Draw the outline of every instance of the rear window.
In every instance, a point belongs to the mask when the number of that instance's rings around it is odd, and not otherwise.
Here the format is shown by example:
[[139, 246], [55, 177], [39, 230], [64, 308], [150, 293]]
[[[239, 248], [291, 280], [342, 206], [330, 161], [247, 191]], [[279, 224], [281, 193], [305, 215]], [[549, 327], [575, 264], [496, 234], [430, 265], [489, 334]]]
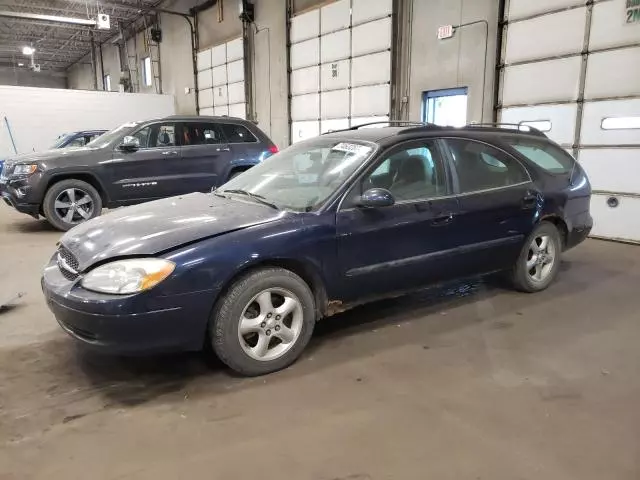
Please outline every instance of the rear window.
[[505, 142], [512, 146], [516, 150], [537, 165], [549, 173], [558, 174], [567, 173], [571, 171], [573, 167], [574, 159], [564, 150], [552, 144], [537, 140], [518, 138], [504, 138]]
[[221, 127], [229, 143], [250, 143], [257, 142], [256, 138], [248, 129], [241, 125], [235, 124], [221, 124]]

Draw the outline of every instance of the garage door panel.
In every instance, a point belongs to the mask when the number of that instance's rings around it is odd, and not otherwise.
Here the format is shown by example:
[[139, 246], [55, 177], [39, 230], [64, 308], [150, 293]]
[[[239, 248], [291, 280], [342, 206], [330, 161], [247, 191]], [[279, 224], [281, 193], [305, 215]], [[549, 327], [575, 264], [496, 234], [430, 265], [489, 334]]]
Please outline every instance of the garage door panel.
[[228, 116], [229, 114], [229, 110], [228, 105], [224, 105], [220, 106], [214, 107], [214, 115], [217, 116]]
[[320, 94], [309, 94], [307, 95], [293, 96], [291, 100], [291, 112], [292, 120], [296, 121], [305, 120], [312, 120], [319, 119], [320, 115]]
[[237, 83], [232, 83], [228, 85], [228, 99], [230, 104], [241, 103], [245, 103], [245, 89], [244, 82], [235, 82]]
[[581, 52], [583, 47], [586, 23], [586, 8], [579, 8], [552, 15], [548, 15], [508, 25], [505, 62], [510, 63], [534, 59], [548, 58], [561, 55]]
[[204, 89], [212, 87], [213, 83], [212, 70], [208, 69], [203, 71], [198, 72], [197, 76], [198, 84], [198, 89]]
[[585, 98], [591, 99], [595, 98], [614, 97], [636, 95], [640, 96], [640, 48], [631, 48], [591, 54], [588, 59], [585, 92]]
[[345, 117], [349, 117], [349, 90], [334, 90], [336, 91], [322, 92], [321, 95], [321, 119], [332, 119]]
[[[353, 117], [351, 120], [351, 127], [356, 126], [379, 122], [387, 122], [389, 119], [389, 117], [385, 115], [381, 116], [363, 117]], [[384, 123], [380, 123], [378, 124], [372, 125], [369, 127], [362, 127], [365, 128], [381, 128], [389, 125]]]
[[553, 105], [507, 108], [503, 109], [501, 113], [501, 122], [506, 123], [520, 124], [523, 122], [550, 122], [550, 130], [544, 132], [549, 138], [562, 145], [572, 145], [574, 142], [576, 124], [577, 108], [577, 104], [570, 104], [566, 105]]
[[198, 101], [200, 107], [210, 107], [214, 105], [213, 96], [213, 90], [210, 88], [206, 89], [198, 91]]
[[227, 68], [228, 82], [233, 83], [244, 80], [244, 64], [243, 60], [238, 60], [227, 64]]
[[522, 18], [550, 11], [562, 9], [564, 7], [569, 7], [579, 5], [583, 5], [587, 2], [583, 0], [538, 0], [534, 1], [528, 0], [510, 0], [509, 4], [508, 15], [510, 20]]
[[321, 133], [325, 133], [331, 131], [341, 130], [349, 128], [349, 118], [342, 118], [341, 119], [337, 119], [321, 120]]
[[353, 0], [352, 13], [352, 24], [355, 25], [391, 15], [392, 13], [392, 0]]
[[233, 104], [229, 104], [229, 116], [245, 119], [246, 119], [246, 104], [244, 103], [237, 103]]
[[[640, 149], [582, 149], [579, 153], [580, 164], [586, 171], [594, 190], [640, 194]], [[640, 224], [640, 216], [637, 220]]]
[[227, 43], [227, 63], [238, 60], [243, 58], [244, 47], [242, 37], [234, 40]]
[[325, 63], [337, 60], [348, 58], [350, 49], [350, 34], [349, 30], [342, 30], [337, 32], [322, 36], [320, 40], [321, 42], [321, 59], [322, 63]]
[[292, 70], [319, 64], [320, 62], [320, 42], [319, 38], [314, 38], [303, 42], [292, 44], [290, 48], [290, 61]]
[[321, 34], [332, 32], [339, 30], [348, 28], [350, 25], [350, 4], [349, 0], [341, 0], [321, 8]]
[[366, 117], [379, 115], [382, 116], [389, 114], [390, 96], [390, 89], [389, 85], [378, 85], [376, 86], [369, 86], [354, 88], [352, 90], [352, 97], [351, 108], [352, 116], [362, 116]]
[[619, 100], [611, 101], [589, 102], [584, 105], [581, 135], [581, 144], [588, 145], [623, 145], [627, 144], [640, 145], [640, 128], [608, 129], [603, 128], [603, 122], [607, 119], [634, 118], [640, 119], [640, 99], [634, 99], [632, 100]]
[[619, 203], [617, 207], [613, 208], [607, 204], [607, 200], [611, 195], [603, 195], [596, 194], [592, 195], [590, 212], [594, 220], [592, 235], [607, 238], [634, 241], [640, 241], [640, 222], [636, 221], [640, 216], [640, 198], [620, 196], [616, 196]]
[[212, 107], [208, 107], [204, 108], [200, 108], [200, 115], [205, 116], [213, 116], [214, 114], [214, 108]]
[[590, 40], [589, 49], [592, 50], [640, 43], [640, 27], [637, 25], [625, 25], [624, 20], [625, 4], [625, 0], [613, 0], [609, 1], [596, 3], [593, 8], [592, 21], [590, 33]]
[[212, 64], [212, 60], [211, 49], [208, 49], [197, 53], [197, 70], [200, 71], [211, 68]]
[[383, 19], [367, 23], [352, 28], [352, 55], [357, 56], [386, 50], [391, 48], [391, 19], [387, 17]]
[[292, 122], [292, 143], [296, 143], [296, 142], [317, 136], [320, 134], [320, 124], [317, 120], [315, 121], [296, 121]]
[[579, 87], [579, 78], [581, 63], [581, 57], [568, 58], [506, 67], [504, 73], [503, 95], [503, 106], [514, 105], [523, 105], [548, 102], [573, 100], [577, 99]]
[[227, 85], [222, 85], [213, 88], [213, 94], [214, 106], [228, 105], [229, 102], [228, 97], [228, 92]]
[[388, 51], [378, 53], [354, 58], [352, 64], [352, 86], [357, 86], [377, 84], [390, 82], [391, 76], [391, 53]]
[[297, 95], [309, 93], [315, 93], [320, 90], [319, 75], [319, 67], [316, 66], [291, 71], [291, 92], [293, 95]]
[[350, 87], [349, 82], [350, 60], [343, 60], [324, 64], [321, 68], [321, 90], [329, 90], [344, 89]]
[[217, 86], [222, 85], [227, 83], [227, 64], [219, 66], [212, 69], [212, 85]]
[[226, 45], [222, 44], [212, 48], [211, 51], [211, 64], [213, 67], [225, 64], [227, 60], [226, 59]]
[[319, 22], [320, 14], [318, 9], [294, 17], [291, 21], [290, 40], [293, 44], [301, 41], [317, 37], [319, 34]]

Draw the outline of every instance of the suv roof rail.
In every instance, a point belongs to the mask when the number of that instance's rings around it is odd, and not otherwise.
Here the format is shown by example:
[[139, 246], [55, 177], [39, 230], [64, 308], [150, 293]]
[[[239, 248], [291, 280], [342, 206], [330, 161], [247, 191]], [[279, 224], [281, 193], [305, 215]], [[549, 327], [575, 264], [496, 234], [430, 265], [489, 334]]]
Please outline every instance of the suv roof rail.
[[530, 133], [534, 135], [547, 138], [547, 135], [542, 131], [536, 128], [531, 126], [524, 123], [502, 123], [498, 122], [496, 123], [472, 123], [465, 126], [464, 128], [473, 128], [477, 127], [484, 128], [504, 129], [516, 130], [521, 132]]
[[423, 122], [404, 120], [387, 120], [385, 121], [379, 121], [369, 122], [353, 126], [349, 128], [335, 130], [331, 130], [323, 133], [323, 135], [326, 134], [340, 132], [357, 130], [363, 127], [382, 124], [387, 124], [390, 126], [401, 126], [405, 125], [410, 126], [417, 126], [422, 127], [433, 126], [433, 124]]

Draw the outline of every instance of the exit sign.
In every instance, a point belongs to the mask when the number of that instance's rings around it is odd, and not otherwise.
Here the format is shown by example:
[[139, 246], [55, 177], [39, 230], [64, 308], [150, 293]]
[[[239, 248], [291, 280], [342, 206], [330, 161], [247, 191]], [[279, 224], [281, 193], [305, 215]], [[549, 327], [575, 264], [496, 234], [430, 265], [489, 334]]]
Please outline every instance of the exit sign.
[[445, 26], [440, 26], [438, 29], [438, 38], [439, 40], [451, 38], [452, 37], [454, 33], [454, 29], [452, 25], [443, 25]]

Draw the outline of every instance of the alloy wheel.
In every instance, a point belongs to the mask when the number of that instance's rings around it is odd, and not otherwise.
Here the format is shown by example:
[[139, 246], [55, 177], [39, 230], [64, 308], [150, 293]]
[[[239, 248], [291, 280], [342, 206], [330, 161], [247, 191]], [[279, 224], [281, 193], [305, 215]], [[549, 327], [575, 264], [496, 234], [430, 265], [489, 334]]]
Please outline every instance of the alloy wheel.
[[526, 263], [527, 273], [534, 282], [541, 283], [545, 281], [553, 271], [553, 267], [556, 260], [556, 249], [555, 244], [549, 235], [539, 235], [534, 238], [530, 244]]
[[83, 190], [76, 188], [68, 188], [59, 193], [54, 202], [54, 209], [57, 216], [63, 221], [69, 224], [79, 223], [92, 217], [94, 207], [94, 203], [90, 195]]

